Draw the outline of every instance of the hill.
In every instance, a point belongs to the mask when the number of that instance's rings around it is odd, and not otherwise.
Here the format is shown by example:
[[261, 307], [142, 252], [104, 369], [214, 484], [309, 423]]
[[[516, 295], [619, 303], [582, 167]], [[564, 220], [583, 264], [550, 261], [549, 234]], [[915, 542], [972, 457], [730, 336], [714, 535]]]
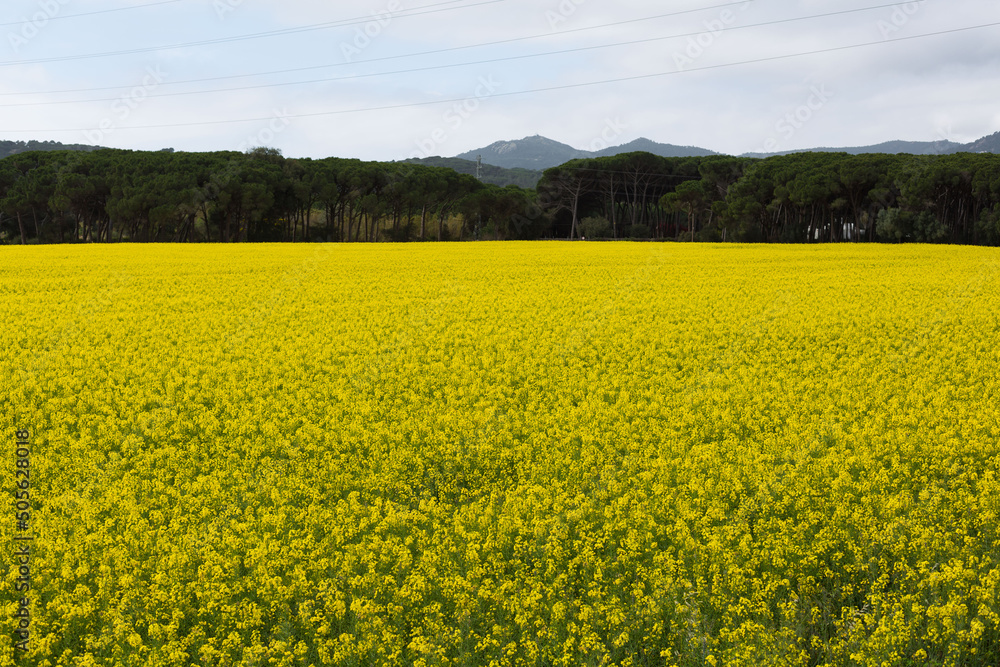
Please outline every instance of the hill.
[[681, 146], [670, 144], [663, 144], [644, 138], [640, 138], [623, 145], [608, 148], [592, 154], [596, 157], [602, 157], [634, 152], [646, 152], [663, 157], [703, 157], [719, 154], [711, 150], [690, 146]]
[[1000, 153], [1000, 131], [984, 138], [966, 145], [961, 149], [965, 152], [979, 153], [983, 152], [996, 153]]
[[574, 159], [601, 157], [641, 151], [652, 153], [664, 157], [682, 157], [715, 155], [713, 151], [696, 147], [661, 144], [644, 138], [638, 139], [620, 146], [606, 148], [599, 151], [585, 151], [535, 134], [535, 136], [513, 141], [498, 141], [483, 148], [465, 152], [455, 157], [461, 159], [475, 161], [480, 154], [484, 163], [506, 168], [520, 168], [540, 171], [563, 164]]
[[964, 150], [964, 145], [949, 141], [923, 142], [901, 141], [890, 141], [874, 145], [857, 147], [820, 147], [808, 149], [786, 151], [774, 153], [746, 153], [742, 157], [764, 158], [779, 155], [789, 155], [799, 153], [810, 152], [845, 153], [854, 155], [869, 154], [895, 154], [934, 155], [953, 154]]
[[460, 154], [456, 157], [461, 159], [475, 161], [480, 154], [484, 163], [505, 168], [521, 168], [540, 171], [562, 164], [571, 160], [590, 156], [589, 152], [578, 150], [568, 145], [540, 136], [536, 135], [515, 141], [498, 141], [486, 147]]
[[53, 141], [38, 141], [30, 140], [26, 142], [22, 141], [14, 141], [0, 140], [0, 159], [16, 154], [34, 151], [57, 151], [61, 150], [80, 151], [93, 151], [102, 148], [97, 146], [74, 144], [64, 144]]
[[[510, 169], [518, 168], [539, 171], [563, 164], [568, 160], [610, 156], [639, 151], [651, 153], [663, 157], [697, 157], [717, 155], [715, 151], [693, 146], [683, 146], [659, 143], [645, 138], [641, 138], [619, 146], [610, 147], [597, 151], [581, 150], [539, 135], [512, 141], [499, 141], [482, 148], [463, 153], [454, 158], [474, 163], [480, 154], [484, 164]], [[873, 153], [880, 154], [943, 155], [961, 152], [1000, 152], [1000, 132], [967, 145], [945, 140], [927, 142], [911, 141], [889, 141], [874, 145], [854, 147], [823, 147], [774, 153], [745, 153], [743, 157], [765, 158], [775, 155], [786, 155], [805, 152], [842, 152], [856, 155]]]

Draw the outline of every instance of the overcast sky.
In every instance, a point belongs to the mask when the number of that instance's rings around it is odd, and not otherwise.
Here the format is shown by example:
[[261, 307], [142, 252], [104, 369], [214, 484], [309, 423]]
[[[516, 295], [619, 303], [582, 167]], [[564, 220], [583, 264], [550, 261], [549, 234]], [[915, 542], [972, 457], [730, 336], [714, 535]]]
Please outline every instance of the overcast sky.
[[725, 4], [722, 0], [679, 0], [674, 2], [587, 0], [361, 0], [350, 2], [307, 0], [4, 0], [0, 17], [0, 139], [51, 140], [135, 149], [240, 150], [257, 145], [277, 147], [288, 157], [352, 157], [370, 160], [395, 160], [424, 155], [450, 156], [499, 141], [539, 134], [587, 150], [644, 138], [735, 154], [823, 146], [860, 146], [894, 139], [971, 141], [1000, 130], [1000, 24], [1000, 11], [998, 0], [930, 0], [892, 5], [874, 0], [757, 0]]

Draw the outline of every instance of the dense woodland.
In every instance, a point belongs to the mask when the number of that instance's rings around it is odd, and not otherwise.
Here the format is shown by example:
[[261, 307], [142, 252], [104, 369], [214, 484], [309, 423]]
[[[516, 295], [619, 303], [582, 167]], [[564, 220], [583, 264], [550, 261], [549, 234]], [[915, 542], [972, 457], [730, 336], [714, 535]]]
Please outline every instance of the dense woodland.
[[717, 156], [698, 158], [661, 158], [647, 154], [633, 154], [568, 163], [545, 173], [538, 187], [541, 209], [557, 213], [555, 221], [584, 237], [683, 239], [703, 241], [828, 242], [861, 241], [996, 244], [1000, 241], [1000, 155], [963, 153], [939, 156], [827, 153], [801, 153], [760, 159]]
[[542, 171], [526, 169], [518, 167], [506, 168], [484, 163], [477, 169], [477, 162], [460, 158], [428, 157], [408, 160], [409, 163], [448, 168], [458, 172], [473, 175], [479, 174], [479, 178], [485, 183], [505, 187], [509, 185], [516, 185], [523, 188], [534, 189], [542, 175]]
[[760, 159], [719, 156], [667, 158], [641, 152], [572, 161], [545, 172], [535, 189], [488, 184], [449, 168], [407, 163], [376, 163], [334, 158], [319, 160], [285, 158], [275, 149], [259, 148], [246, 153], [156, 153], [115, 150], [27, 152], [0, 159], [0, 243], [119, 242], [409, 241], [422, 240], [582, 238], [779, 242], [932, 242], [1000, 245], [1000, 155], [963, 153], [937, 156], [827, 153], [804, 153]]

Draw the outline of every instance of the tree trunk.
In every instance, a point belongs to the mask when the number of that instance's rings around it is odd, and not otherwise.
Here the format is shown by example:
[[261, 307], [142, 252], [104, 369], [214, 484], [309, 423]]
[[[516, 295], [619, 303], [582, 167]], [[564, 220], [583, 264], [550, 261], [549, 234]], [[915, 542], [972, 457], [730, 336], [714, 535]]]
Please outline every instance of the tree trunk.
[[24, 225], [23, 224], [21, 215], [19, 211], [16, 214], [19, 227], [20, 236], [22, 245], [26, 245]]
[[574, 240], [577, 234], [577, 224], [578, 206], [580, 194], [580, 188], [578, 187], [574, 193], [572, 209], [572, 219], [571, 230], [569, 239]]

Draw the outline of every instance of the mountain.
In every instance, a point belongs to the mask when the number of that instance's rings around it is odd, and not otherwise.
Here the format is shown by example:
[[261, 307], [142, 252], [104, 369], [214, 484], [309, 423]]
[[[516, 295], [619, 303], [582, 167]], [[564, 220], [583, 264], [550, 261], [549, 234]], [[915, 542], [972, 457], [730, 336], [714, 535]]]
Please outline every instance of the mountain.
[[763, 158], [776, 155], [786, 155], [804, 152], [841, 152], [855, 155], [866, 154], [890, 154], [935, 155], [951, 154], [963, 151], [965, 146], [954, 142], [942, 140], [943, 141], [928, 142], [890, 141], [875, 145], [859, 147], [822, 147], [773, 153], [745, 153], [743, 157]]
[[663, 157], [701, 157], [719, 154], [711, 150], [690, 146], [679, 146], [671, 144], [662, 144], [645, 138], [641, 138], [620, 146], [607, 148], [590, 155], [596, 157], [611, 156], [625, 153], [638, 152], [648, 152]]
[[[626, 144], [595, 151], [580, 150], [542, 136], [536, 135], [519, 140], [496, 142], [486, 147], [460, 154], [456, 158], [475, 162], [480, 154], [484, 164], [507, 168], [519, 168], [540, 171], [563, 164], [574, 159], [602, 157], [641, 151], [665, 157], [685, 157], [718, 155], [713, 151], [698, 147], [663, 144], [644, 138], [637, 139]], [[776, 153], [745, 153], [743, 157], [764, 158], [773, 155], [785, 155], [802, 152], [842, 152], [856, 155], [870, 153], [928, 155], [942, 155], [963, 152], [1000, 152], [1000, 132], [967, 145], [945, 140], [928, 142], [900, 141], [890, 141], [870, 146], [852, 147], [823, 147]]]
[[767, 157], [771, 155], [785, 155], [801, 152], [842, 152], [852, 154], [868, 154], [875, 153], [925, 155], [945, 155], [963, 152], [976, 153], [988, 152], [993, 153], [1000, 153], [1000, 132], [990, 135], [968, 144], [962, 144], [945, 140], [929, 142], [892, 141], [870, 146], [860, 147], [831, 148], [827, 147], [808, 149], [800, 151], [789, 151], [771, 154], [751, 153], [744, 154], [744, 157]]
[[1000, 153], [1000, 131], [994, 134], [983, 138], [975, 142], [965, 145], [962, 150], [965, 152], [979, 153], [981, 152]]
[[543, 170], [563, 164], [571, 160], [618, 155], [624, 153], [643, 151], [666, 157], [682, 157], [715, 155], [713, 151], [695, 147], [685, 147], [659, 143], [642, 138], [621, 146], [606, 148], [599, 151], [589, 151], [576, 149], [571, 146], [537, 135], [514, 141], [499, 141], [481, 149], [469, 151], [455, 157], [475, 161], [480, 154], [484, 163], [506, 168], [521, 168], [535, 170]]
[[[903, 153], [915, 155], [936, 155], [960, 152], [963, 146], [957, 143], [945, 140], [931, 142], [920, 142], [892, 141], [866, 147], [841, 149], [841, 152], [846, 152], [854, 154], [873, 153], [883, 153], [896, 154]], [[816, 149], [817, 152], [825, 149]]]
[[575, 149], [571, 146], [540, 136], [536, 135], [516, 141], [498, 141], [486, 147], [457, 155], [457, 158], [474, 161], [481, 155], [484, 163], [505, 168], [521, 168], [535, 170], [541, 170], [560, 165], [573, 159], [588, 157], [589, 153]]
[[0, 159], [13, 155], [26, 152], [37, 151], [56, 151], [60, 150], [81, 151], [92, 151], [100, 149], [102, 147], [76, 144], [62, 144], [58, 142], [50, 141], [14, 141], [0, 140]]
[[[514, 168], [508, 169], [484, 163], [482, 169], [482, 182], [503, 187], [514, 185], [528, 189], [534, 189], [542, 176], [542, 172], [520, 168]], [[430, 157], [421, 159], [415, 158], [405, 161], [409, 163], [420, 164], [425, 166], [449, 168], [457, 172], [474, 176], [477, 172], [477, 162], [460, 158]]]

